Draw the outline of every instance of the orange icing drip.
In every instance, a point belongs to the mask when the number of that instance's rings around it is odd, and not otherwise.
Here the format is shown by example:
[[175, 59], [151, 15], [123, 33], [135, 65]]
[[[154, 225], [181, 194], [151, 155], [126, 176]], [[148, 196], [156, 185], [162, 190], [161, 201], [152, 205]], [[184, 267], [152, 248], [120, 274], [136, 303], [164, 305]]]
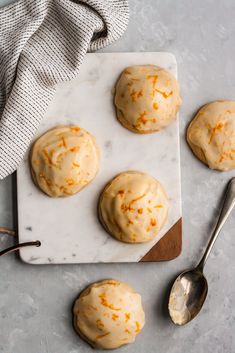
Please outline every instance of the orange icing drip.
[[127, 323], [130, 319], [130, 313], [125, 313], [125, 322]]

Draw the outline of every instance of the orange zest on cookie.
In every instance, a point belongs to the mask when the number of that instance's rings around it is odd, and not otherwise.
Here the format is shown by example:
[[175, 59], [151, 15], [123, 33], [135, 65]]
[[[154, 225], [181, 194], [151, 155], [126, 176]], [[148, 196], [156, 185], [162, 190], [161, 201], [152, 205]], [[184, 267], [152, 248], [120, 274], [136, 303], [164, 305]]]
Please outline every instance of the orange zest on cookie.
[[158, 109], [158, 105], [157, 102], [154, 102], [153, 105], [153, 109], [157, 110]]
[[107, 333], [100, 335], [96, 336], [96, 338], [94, 339], [98, 340], [103, 338], [110, 334], [110, 332], [107, 332]]
[[73, 162], [72, 165], [77, 168], [79, 168], [81, 166], [75, 162]]
[[148, 120], [146, 116], [147, 112], [146, 114], [146, 111], [142, 111], [144, 112], [140, 113], [139, 117], [137, 121], [138, 124], [138, 122], [141, 123], [146, 124]]
[[222, 131], [225, 125], [225, 124], [221, 122], [217, 124], [216, 125], [212, 130], [212, 133], [209, 141], [208, 144], [212, 144], [211, 143], [215, 135]]
[[119, 315], [116, 315], [115, 313], [113, 314], [112, 315], [112, 320], [114, 321], [118, 319], [119, 317]]
[[165, 99], [169, 98], [173, 93], [173, 91], [168, 92], [170, 93], [163, 92], [158, 89], [155, 90], [162, 95]]
[[156, 226], [157, 222], [156, 223], [156, 219], [152, 218], [150, 221], [151, 226]]
[[103, 322], [101, 321], [103, 320], [97, 319], [96, 322], [97, 327], [99, 328], [103, 328], [104, 326]]
[[152, 79], [152, 83], [154, 89], [158, 78], [158, 75], [147, 75], [147, 79]]
[[46, 158], [47, 162], [51, 165], [54, 165], [51, 159], [47, 150], [45, 149], [43, 149], [43, 153]]
[[75, 152], [79, 151], [79, 146], [75, 146], [71, 148], [70, 149], [71, 152]]
[[137, 99], [143, 96], [143, 94], [142, 90], [138, 91], [135, 91], [135, 89], [133, 89], [130, 94], [131, 97], [133, 102], [136, 102]]
[[65, 149], [66, 147], [67, 149], [67, 144], [64, 137], [62, 135], [61, 140], [62, 138], [62, 143]]
[[72, 132], [79, 132], [80, 130], [80, 128], [78, 127], [71, 127], [70, 130]]
[[140, 332], [140, 325], [138, 321], [136, 321], [135, 324], [136, 324], [136, 328], [135, 332], [138, 333]]
[[70, 186], [75, 184], [75, 181], [71, 178], [66, 179], [65, 182], [68, 183], [66, 184]]
[[133, 204], [146, 196], [146, 194], [144, 194], [134, 199], [127, 204], [128, 205], [123, 204], [122, 203], [121, 208], [124, 212], [129, 211], [133, 211], [135, 210], [131, 207]]
[[122, 310], [119, 308], [117, 308], [112, 305], [114, 304], [108, 303], [105, 293], [101, 293], [99, 296], [101, 304], [102, 305], [109, 308], [109, 309], [117, 311]]

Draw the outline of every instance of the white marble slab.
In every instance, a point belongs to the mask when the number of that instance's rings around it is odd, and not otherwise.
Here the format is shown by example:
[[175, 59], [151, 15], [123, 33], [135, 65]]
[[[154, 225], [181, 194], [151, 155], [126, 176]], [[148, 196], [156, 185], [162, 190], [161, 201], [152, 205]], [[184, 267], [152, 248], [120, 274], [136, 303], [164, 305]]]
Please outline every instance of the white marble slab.
[[[27, 153], [17, 172], [19, 233], [19, 241], [40, 240], [42, 244], [40, 248], [31, 247], [20, 250], [20, 256], [23, 261], [33, 264], [44, 264], [114, 262], [138, 262], [152, 247], [177, 221], [181, 216], [180, 160], [179, 149], [179, 126], [178, 119], [165, 130], [154, 134], [140, 135], [132, 133], [122, 127], [116, 119], [113, 104], [112, 89], [120, 73], [126, 66], [136, 64], [155, 64], [165, 68], [177, 76], [177, 67], [175, 57], [169, 53], [158, 53], [110, 53], [88, 54], [82, 67], [79, 76], [71, 82], [59, 85], [57, 91], [44, 120], [39, 129], [38, 135], [58, 124], [78, 124], [95, 135], [101, 150], [101, 160], [100, 173], [92, 183], [81, 192], [73, 197], [58, 199], [52, 199], [43, 194], [32, 182], [29, 170]], [[117, 241], [107, 234], [99, 224], [96, 213], [98, 196], [106, 183], [117, 174], [126, 170], [139, 170], [149, 173], [161, 181], [166, 188], [170, 197], [170, 206], [169, 220], [156, 239], [147, 244], [126, 244]]]

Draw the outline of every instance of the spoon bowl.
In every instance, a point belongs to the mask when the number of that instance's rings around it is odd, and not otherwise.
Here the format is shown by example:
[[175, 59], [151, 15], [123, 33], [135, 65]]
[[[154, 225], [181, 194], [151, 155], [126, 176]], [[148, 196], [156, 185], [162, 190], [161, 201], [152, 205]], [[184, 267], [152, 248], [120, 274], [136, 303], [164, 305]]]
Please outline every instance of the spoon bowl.
[[173, 322], [178, 325], [184, 325], [190, 321], [198, 314], [202, 307], [206, 298], [208, 290], [208, 286], [207, 281], [203, 274], [200, 270], [196, 268], [184, 272], [179, 275], [176, 279], [171, 290], [169, 300], [168, 308], [170, 316]]
[[205, 301], [207, 295], [208, 289], [207, 281], [203, 274], [203, 269], [214, 244], [222, 228], [235, 205], [235, 178], [232, 178], [228, 184], [225, 195], [220, 214], [214, 230], [212, 234], [204, 254], [197, 267], [193, 269], [181, 273], [176, 279], [171, 290], [168, 305], [169, 314], [173, 322], [179, 325], [183, 325], [191, 321], [200, 311]]

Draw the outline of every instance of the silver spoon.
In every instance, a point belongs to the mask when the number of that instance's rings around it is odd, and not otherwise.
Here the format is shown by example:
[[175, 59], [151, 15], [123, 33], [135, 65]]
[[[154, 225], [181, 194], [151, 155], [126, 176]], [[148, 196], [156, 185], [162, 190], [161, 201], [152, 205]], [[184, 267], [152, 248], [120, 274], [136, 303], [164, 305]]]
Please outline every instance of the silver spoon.
[[183, 325], [191, 321], [200, 311], [203, 305], [207, 295], [208, 289], [207, 281], [203, 274], [203, 269], [213, 246], [221, 230], [233, 208], [235, 204], [235, 178], [232, 178], [227, 187], [223, 204], [218, 220], [205, 252], [201, 260], [196, 268], [185, 271], [177, 277], [172, 287], [170, 294], [168, 306], [169, 313], [172, 320], [175, 324]]

